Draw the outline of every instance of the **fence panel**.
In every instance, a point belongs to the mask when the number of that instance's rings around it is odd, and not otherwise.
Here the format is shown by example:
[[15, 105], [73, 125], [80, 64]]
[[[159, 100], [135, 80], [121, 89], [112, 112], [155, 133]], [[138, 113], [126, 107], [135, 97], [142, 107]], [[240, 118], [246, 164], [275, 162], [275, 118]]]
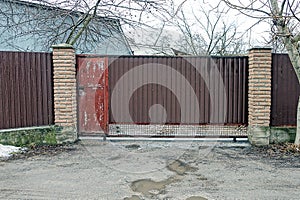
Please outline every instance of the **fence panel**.
[[51, 53], [12, 52], [0, 52], [0, 121], [0, 129], [1, 129], [36, 126], [54, 124], [53, 112], [54, 112], [53, 102], [52, 59]]
[[272, 54], [272, 95], [271, 118], [271, 126], [280, 126], [284, 125], [289, 126], [296, 126], [296, 118], [298, 98], [300, 94], [300, 86], [293, 68], [289, 58], [287, 54]]
[[248, 57], [170, 57], [148, 56], [121, 56], [121, 57], [109, 57], [109, 90], [110, 98], [109, 117], [110, 123], [131, 124], [209, 124], [246, 125], [248, 118], [247, 102], [248, 76]]

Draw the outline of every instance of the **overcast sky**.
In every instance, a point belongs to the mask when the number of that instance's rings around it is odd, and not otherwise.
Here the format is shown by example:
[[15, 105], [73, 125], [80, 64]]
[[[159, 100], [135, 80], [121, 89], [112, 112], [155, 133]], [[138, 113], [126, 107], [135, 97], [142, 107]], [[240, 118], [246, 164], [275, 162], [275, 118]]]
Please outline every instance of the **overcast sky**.
[[[231, 10], [221, 19], [229, 24], [234, 22], [238, 28], [238, 32], [248, 44], [249, 48], [255, 46], [267, 46], [265, 39], [269, 37], [268, 31], [270, 30], [269, 24], [265, 23], [260, 23], [254, 26], [253, 26], [258, 20], [245, 16], [241, 14], [235, 10]], [[220, 1], [198, 0], [187, 0], [181, 8], [184, 12], [191, 25], [194, 21], [195, 25], [190, 28], [194, 31], [201, 31], [195, 20], [194, 13], [197, 15], [202, 22], [206, 21], [205, 17], [201, 17], [201, 6], [205, 10], [210, 10], [218, 5]], [[130, 37], [134, 38], [136, 42], [143, 43], [151, 43], [156, 40], [155, 36], [155, 30], [151, 30], [152, 28], [136, 29], [128, 26], [124, 26], [123, 28], [126, 34]], [[152, 27], [157, 28], [156, 32], [159, 34], [159, 30], [163, 25], [163, 21], [169, 20], [170, 22], [172, 21], [172, 17], [162, 14], [158, 11], [157, 15], [163, 17], [157, 18], [150, 15], [143, 18], [143, 22]], [[174, 40], [178, 39], [178, 30], [176, 27], [172, 27], [171, 23], [167, 26], [164, 26], [164, 30], [164, 34], [173, 34]], [[173, 7], [177, 8], [183, 0], [176, 0], [175, 3], [178, 3]], [[219, 9], [227, 8], [224, 4], [220, 4]], [[211, 18], [213, 21], [215, 16], [211, 14]], [[251, 30], [248, 29], [252, 26]]]
[[[124, 25], [123, 29], [126, 34], [134, 37], [142, 42], [157, 39], [153, 35], [153, 30], [149, 27], [153, 27], [158, 29], [163, 26], [163, 21], [172, 22], [172, 17], [166, 13], [168, 12], [172, 12], [172, 7], [174, 8], [173, 12], [179, 10], [178, 8], [182, 9], [190, 23], [193, 24], [193, 20], [195, 21], [193, 14], [194, 13], [198, 16], [200, 20], [205, 22], [205, 18], [201, 16], [201, 11], [200, 13], [201, 6], [205, 10], [209, 10], [218, 5], [220, 1], [212, 0], [173, 0], [175, 5], [171, 5], [171, 0], [156, 0], [167, 3], [163, 6], [165, 10], [151, 10], [151, 14], [143, 14], [142, 22], [150, 26], [139, 32], [140, 29], [133, 29], [131, 27]], [[243, 36], [244, 40], [248, 41], [249, 47], [258, 46], [264, 46], [265, 42], [264, 38], [269, 38], [268, 31], [270, 28], [267, 23], [262, 23], [255, 26], [251, 29], [251, 32], [247, 32], [247, 34], [243, 34], [258, 20], [241, 15], [237, 10], [231, 10], [221, 19], [229, 24], [234, 22], [237, 25], [239, 34]], [[167, 23], [164, 27], [166, 33], [173, 35], [174, 39], [178, 39], [178, 29], [174, 28], [171, 23]], [[128, 2], [132, 2], [130, 5], [134, 4], [135, 1], [124, 0], [113, 0], [116, 2], [122, 2], [128, 7]], [[138, 20], [140, 14], [136, 14], [133, 10], [131, 12], [133, 20]], [[191, 27], [192, 31], [201, 32], [197, 24]], [[46, 0], [49, 2], [65, 2], [67, 1], [61, 0]], [[88, 4], [93, 6], [96, 0], [86, 0], [91, 3]], [[221, 4], [219, 8], [221, 11], [225, 6], [225, 4]], [[76, 1], [69, 1], [69, 3], [74, 4]], [[36, 2], [37, 0], [27, 0]], [[181, 6], [180, 6], [182, 2], [186, 2]], [[214, 15], [209, 16], [213, 19]], [[233, 2], [239, 0], [232, 0]], [[104, 1], [100, 1], [103, 3]], [[84, 7], [81, 9], [85, 9]], [[101, 14], [101, 12], [97, 14]]]

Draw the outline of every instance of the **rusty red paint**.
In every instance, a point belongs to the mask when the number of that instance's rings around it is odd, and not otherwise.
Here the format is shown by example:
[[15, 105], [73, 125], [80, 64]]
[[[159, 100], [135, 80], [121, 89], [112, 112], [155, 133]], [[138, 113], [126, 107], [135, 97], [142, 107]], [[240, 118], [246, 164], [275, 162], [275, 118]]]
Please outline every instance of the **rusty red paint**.
[[[100, 87], [96, 90], [95, 99], [95, 106], [97, 119], [100, 125], [100, 126], [105, 133], [108, 133], [108, 122], [109, 124], [108, 117], [108, 107], [109, 103], [108, 84], [108, 68], [106, 67], [102, 75], [99, 80], [99, 83], [98, 83]], [[105, 59], [105, 66], [107, 66], [107, 59]]]
[[108, 59], [104, 57], [91, 58], [87, 57], [83, 57], [77, 56], [78, 70], [78, 74], [79, 104], [79, 129], [80, 133], [102, 133], [100, 132], [108, 133], [108, 68], [107, 70], [108, 63]]

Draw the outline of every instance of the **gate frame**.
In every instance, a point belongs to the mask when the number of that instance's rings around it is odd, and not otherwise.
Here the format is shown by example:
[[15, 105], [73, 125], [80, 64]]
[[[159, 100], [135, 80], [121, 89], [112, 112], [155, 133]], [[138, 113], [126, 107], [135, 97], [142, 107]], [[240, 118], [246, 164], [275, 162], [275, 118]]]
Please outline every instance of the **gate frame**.
[[[272, 59], [271, 48], [263, 48], [257, 47], [249, 50], [249, 74], [248, 107], [248, 137], [250, 142], [254, 145], [267, 145], [271, 142], [276, 142], [273, 137], [280, 137], [281, 133], [277, 132], [276, 128], [270, 127], [271, 97], [271, 63]], [[63, 142], [72, 141], [76, 141], [78, 137], [78, 131], [77, 122], [78, 118], [77, 114], [76, 71], [76, 58], [74, 49], [71, 45], [65, 44], [53, 46], [54, 84], [55, 125], [59, 126], [62, 130], [61, 133], [57, 134], [58, 141]], [[293, 137], [290, 135], [289, 140]]]

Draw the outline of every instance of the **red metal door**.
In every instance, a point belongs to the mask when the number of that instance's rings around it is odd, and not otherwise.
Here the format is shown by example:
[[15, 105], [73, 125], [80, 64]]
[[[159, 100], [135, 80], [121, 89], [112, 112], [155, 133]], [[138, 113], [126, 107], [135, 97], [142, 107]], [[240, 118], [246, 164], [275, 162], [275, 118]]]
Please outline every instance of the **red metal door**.
[[78, 82], [78, 104], [79, 132], [81, 135], [94, 134], [108, 133], [108, 96], [108, 59], [105, 57], [90, 57], [83, 55], [77, 55], [77, 66], [78, 74], [77, 78]]

